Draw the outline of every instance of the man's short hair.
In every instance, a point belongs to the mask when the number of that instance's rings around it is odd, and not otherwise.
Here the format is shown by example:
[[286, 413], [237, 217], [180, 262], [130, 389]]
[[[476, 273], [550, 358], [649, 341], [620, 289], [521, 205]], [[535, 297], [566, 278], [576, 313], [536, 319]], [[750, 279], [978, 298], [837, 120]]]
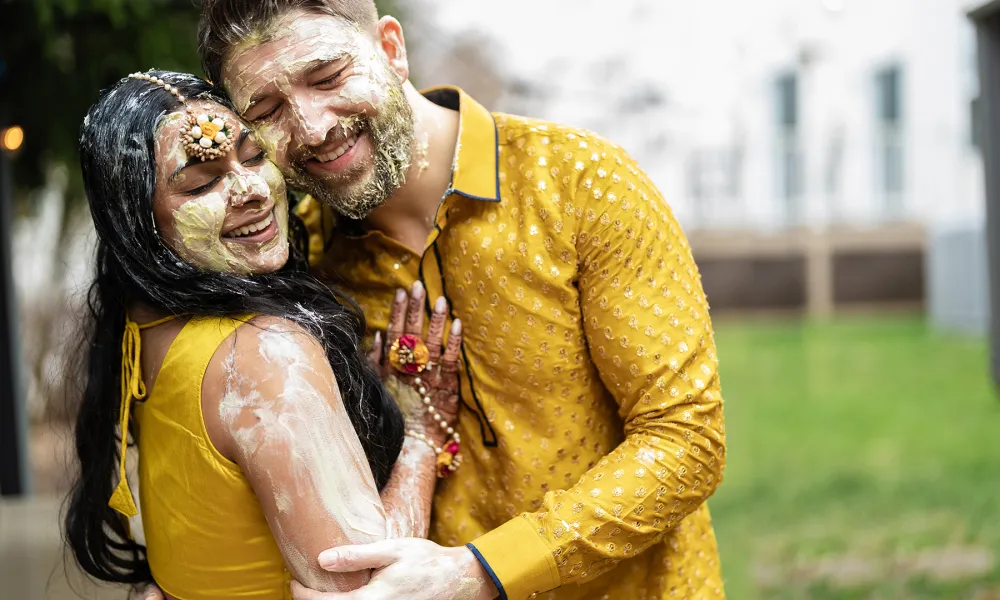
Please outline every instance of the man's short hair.
[[364, 30], [373, 30], [378, 21], [378, 15], [374, 0], [204, 0], [198, 31], [199, 50], [205, 75], [217, 86], [222, 87], [221, 76], [223, 64], [231, 48], [253, 36], [262, 34], [280, 17], [289, 11], [298, 9], [341, 17], [357, 25]]

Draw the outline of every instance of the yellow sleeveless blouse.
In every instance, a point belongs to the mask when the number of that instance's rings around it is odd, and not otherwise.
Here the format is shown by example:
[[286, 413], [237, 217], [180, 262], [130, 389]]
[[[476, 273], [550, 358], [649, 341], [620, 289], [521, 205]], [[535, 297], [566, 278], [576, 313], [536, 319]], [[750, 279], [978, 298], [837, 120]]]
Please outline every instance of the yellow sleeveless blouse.
[[[140, 500], [148, 558], [155, 581], [166, 593], [182, 600], [251, 599], [290, 599], [290, 575], [253, 490], [238, 466], [222, 456], [209, 440], [202, 412], [202, 383], [210, 360], [223, 341], [253, 316], [226, 318], [194, 318], [186, 324], [170, 346], [148, 399], [134, 407], [138, 425]], [[129, 395], [123, 387], [123, 413], [127, 419]], [[132, 396], [139, 400], [146, 391], [132, 384]], [[137, 339], [139, 327], [131, 322], [134, 332]], [[138, 365], [138, 349], [133, 354]]]

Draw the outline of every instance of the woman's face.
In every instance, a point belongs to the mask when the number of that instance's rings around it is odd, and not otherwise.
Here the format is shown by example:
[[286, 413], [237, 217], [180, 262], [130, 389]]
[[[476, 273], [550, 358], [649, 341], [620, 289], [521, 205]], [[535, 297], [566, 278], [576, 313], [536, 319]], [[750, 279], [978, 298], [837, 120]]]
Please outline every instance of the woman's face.
[[274, 272], [282, 267], [288, 260], [288, 207], [285, 182], [278, 169], [266, 158], [251, 130], [247, 129], [231, 111], [215, 103], [201, 100], [188, 100], [186, 105], [197, 115], [205, 114], [223, 120], [234, 140], [233, 149], [227, 154], [213, 160], [192, 159], [185, 151], [182, 130], [187, 128], [188, 113], [182, 110], [165, 116], [157, 127], [155, 154], [157, 172], [154, 202], [154, 219], [164, 242], [188, 263], [205, 270], [245, 275]]

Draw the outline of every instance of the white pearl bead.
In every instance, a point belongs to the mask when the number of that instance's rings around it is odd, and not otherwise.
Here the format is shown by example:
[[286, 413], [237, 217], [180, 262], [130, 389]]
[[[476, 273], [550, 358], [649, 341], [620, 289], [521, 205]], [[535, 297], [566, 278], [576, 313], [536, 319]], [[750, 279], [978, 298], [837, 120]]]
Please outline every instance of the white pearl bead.
[[433, 416], [435, 421], [438, 422], [442, 419], [441, 418], [440, 414], [435, 413]]
[[213, 141], [207, 137], [202, 137], [199, 142], [202, 147], [207, 148], [211, 148], [213, 144]]
[[220, 144], [224, 143], [227, 139], [227, 137], [225, 133], [221, 131], [219, 131], [216, 135], [214, 139], [216, 143]]
[[201, 127], [197, 126], [192, 127], [192, 128], [190, 132], [193, 138], [197, 140], [201, 138], [203, 134], [202, 131]]
[[431, 400], [429, 397], [425, 397], [422, 402], [426, 405], [430, 405], [431, 404]]
[[199, 125], [209, 122], [209, 118], [206, 114], [202, 114], [198, 116], [196, 120]]
[[428, 406], [428, 409], [427, 409], [430, 414], [434, 414], [436, 411], [436, 409], [432, 406]]
[[225, 127], [225, 122], [224, 120], [220, 118], [216, 118], [211, 122], [215, 125], [221, 128]]
[[417, 377], [415, 378], [414, 379], [414, 383], [419, 386], [420, 384], [421, 386], [422, 382], [421, 378]]
[[426, 394], [426, 390], [423, 386], [418, 389], [418, 393], [422, 395]]
[[453, 427], [448, 427], [446, 431], [450, 435], [454, 434], [455, 432]]

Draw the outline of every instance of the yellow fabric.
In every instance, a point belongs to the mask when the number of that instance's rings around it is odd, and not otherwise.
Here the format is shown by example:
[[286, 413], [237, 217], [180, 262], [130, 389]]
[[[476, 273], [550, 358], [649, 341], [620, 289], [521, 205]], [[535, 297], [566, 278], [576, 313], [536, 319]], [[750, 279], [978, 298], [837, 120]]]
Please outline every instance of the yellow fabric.
[[[501, 525], [488, 534], [475, 540], [474, 546], [488, 561], [495, 575], [501, 582], [505, 582], [505, 591], [510, 599], [531, 594], [536, 590], [548, 590], [559, 584], [559, 574], [551, 550], [526, 519], [513, 519]], [[536, 560], [518, 560], [522, 556], [530, 557]]]
[[302, 219], [309, 233], [308, 238], [308, 259], [311, 265], [320, 261], [325, 251], [325, 241], [324, 230], [331, 227], [334, 221], [333, 212], [324, 207], [312, 196], [304, 196], [296, 206], [296, 212]]
[[129, 436], [128, 432], [131, 405], [134, 400], [145, 399], [146, 391], [141, 372], [141, 342], [140, 331], [165, 323], [176, 317], [170, 316], [145, 324], [139, 325], [126, 315], [126, 325], [123, 333], [119, 430], [120, 439], [119, 476], [116, 486], [109, 501], [109, 506], [127, 518], [133, 517], [138, 513], [126, 476], [126, 454]]
[[460, 424], [465, 462], [460, 470], [438, 486], [431, 537], [445, 546], [473, 542], [498, 576], [509, 598], [543, 597], [560, 599], [621, 598], [720, 598], [724, 595], [710, 517], [704, 502], [721, 480], [724, 460], [723, 413], [712, 330], [700, 277], [683, 232], [655, 186], [621, 148], [589, 132], [540, 121], [489, 112], [460, 91], [439, 89], [426, 94], [435, 102], [460, 109], [461, 129], [452, 191], [443, 202], [423, 253], [414, 253], [379, 232], [364, 232], [356, 223], [338, 222], [335, 230], [319, 232], [328, 248], [317, 266], [355, 298], [367, 314], [371, 333], [386, 326], [394, 290], [422, 277], [431, 299], [445, 294], [465, 327]]
[[167, 352], [148, 399], [135, 407], [139, 436], [140, 502], [146, 537], [147, 555], [155, 580], [167, 593], [182, 600], [249, 599], [290, 599], [290, 576], [254, 492], [238, 466], [222, 456], [211, 443], [203, 419], [201, 397], [203, 379], [212, 356], [227, 337], [251, 317], [241, 316], [232, 318], [194, 318], [186, 324]]

